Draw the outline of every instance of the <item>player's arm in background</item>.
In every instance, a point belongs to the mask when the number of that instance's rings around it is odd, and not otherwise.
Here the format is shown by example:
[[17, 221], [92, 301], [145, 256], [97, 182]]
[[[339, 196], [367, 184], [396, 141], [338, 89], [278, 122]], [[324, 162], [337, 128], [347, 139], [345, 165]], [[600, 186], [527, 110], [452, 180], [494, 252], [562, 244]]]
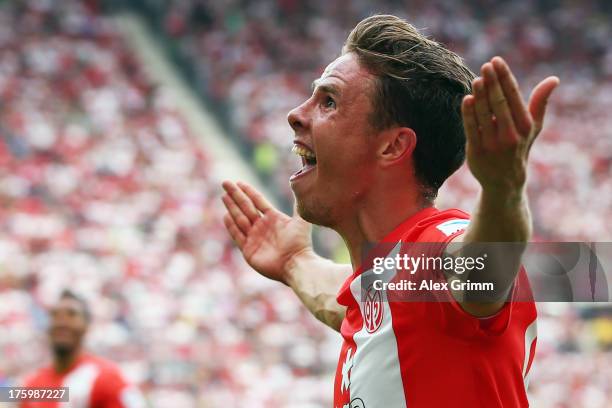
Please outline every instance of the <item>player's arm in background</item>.
[[301, 301], [314, 316], [325, 324], [338, 331], [345, 314], [345, 308], [336, 302], [336, 296], [341, 286], [352, 272], [351, 266], [334, 263], [317, 255], [312, 248], [311, 235], [311, 225], [305, 221], [295, 213], [291, 217], [277, 210], [254, 188], [244, 183], [223, 182], [223, 187], [226, 193], [222, 198], [227, 210], [224, 220], [225, 226], [242, 253], [248, 264], [265, 277], [282, 282], [292, 288]]
[[[455, 239], [449, 249], [451, 253], [471, 256], [484, 250], [488, 255], [483, 271], [471, 270], [463, 279], [469, 278], [470, 282], [493, 282], [494, 289], [485, 302], [467, 298], [467, 293], [453, 293], [464, 310], [475, 316], [487, 316], [496, 313], [505, 303], [521, 264], [521, 257], [532, 231], [532, 223], [526, 195], [527, 165], [530, 148], [542, 129], [547, 101], [559, 82], [557, 77], [548, 77], [537, 85], [532, 92], [529, 101], [525, 105], [516, 81], [509, 67], [502, 58], [496, 57], [481, 67], [481, 76], [473, 81], [473, 94], [465, 97], [462, 104], [463, 123], [466, 135], [466, 156], [468, 168], [481, 185], [480, 197], [470, 224], [464, 234]], [[496, 243], [500, 242], [513, 243], [507, 246], [494, 245], [478, 247], [478, 243]]]

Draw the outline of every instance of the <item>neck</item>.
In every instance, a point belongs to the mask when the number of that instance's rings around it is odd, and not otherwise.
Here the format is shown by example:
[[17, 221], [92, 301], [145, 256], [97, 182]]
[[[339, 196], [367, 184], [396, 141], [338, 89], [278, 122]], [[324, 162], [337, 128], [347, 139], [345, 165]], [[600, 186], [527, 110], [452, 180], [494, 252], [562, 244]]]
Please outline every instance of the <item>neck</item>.
[[54, 353], [54, 359], [53, 364], [55, 371], [59, 373], [67, 371], [74, 363], [81, 354], [80, 348], [76, 348], [70, 352], [64, 353]]
[[360, 267], [363, 253], [369, 245], [378, 243], [404, 221], [419, 211], [432, 205], [431, 203], [424, 202], [420, 193], [415, 189], [407, 189], [405, 184], [400, 186], [396, 183], [379, 183], [369, 191], [369, 194], [356, 204], [357, 209], [352, 216], [336, 229], [343, 239], [349, 250], [352, 265], [354, 270]]

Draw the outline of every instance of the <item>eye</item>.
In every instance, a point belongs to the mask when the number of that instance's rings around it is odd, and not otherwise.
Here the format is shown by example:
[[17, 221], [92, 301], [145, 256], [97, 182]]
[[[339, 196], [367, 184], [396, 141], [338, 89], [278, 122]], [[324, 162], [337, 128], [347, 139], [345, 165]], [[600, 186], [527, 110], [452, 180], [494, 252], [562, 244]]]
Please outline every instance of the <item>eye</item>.
[[328, 109], [335, 109], [336, 107], [336, 103], [333, 98], [329, 97], [331, 96], [326, 96], [324, 100], [324, 107]]

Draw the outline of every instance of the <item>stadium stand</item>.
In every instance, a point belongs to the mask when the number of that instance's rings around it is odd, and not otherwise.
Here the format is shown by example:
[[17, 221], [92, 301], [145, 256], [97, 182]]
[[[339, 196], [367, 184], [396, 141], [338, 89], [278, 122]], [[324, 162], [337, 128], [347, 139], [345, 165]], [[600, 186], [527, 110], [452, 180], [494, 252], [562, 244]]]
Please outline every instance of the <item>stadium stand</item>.
[[[292, 136], [286, 125], [286, 113], [309, 95], [311, 81], [321, 73], [326, 64], [338, 55], [340, 47], [355, 22], [374, 12], [386, 12], [404, 17], [433, 37], [463, 56], [473, 68], [494, 55], [502, 55], [509, 63], [526, 92], [544, 76], [554, 74], [561, 78], [563, 85], [553, 99], [547, 125], [533, 154], [530, 188], [537, 236], [543, 239], [560, 240], [611, 239], [612, 225], [600, 221], [610, 217], [612, 145], [612, 128], [608, 112], [612, 96], [612, 13], [608, 2], [595, 0], [562, 2], [538, 1], [496, 1], [476, 0], [463, 2], [381, 1], [374, 7], [360, 1], [329, 2], [322, 0], [309, 2], [289, 1], [253, 1], [222, 3], [188, 0], [174, 3], [165, 13], [165, 28], [195, 64], [204, 84], [202, 90], [217, 103], [224, 103], [246, 141], [253, 145], [253, 163], [266, 175], [276, 180], [278, 187], [288, 198], [291, 194], [285, 175], [296, 165], [289, 152]], [[478, 191], [469, 174], [461, 171], [442, 193], [440, 205], [471, 209]]]
[[121, 363], [127, 374], [144, 389], [153, 407], [192, 406], [240, 406], [248, 400], [252, 406], [286, 406], [290, 400], [323, 401], [330, 395], [326, 367], [334, 366], [336, 357], [322, 328], [284, 291], [258, 278], [240, 262], [221, 224], [218, 183], [212, 183], [208, 169], [215, 157], [208, 157], [164, 93], [152, 83], [110, 19], [100, 16], [77, 1], [50, 3], [30, 1], [25, 5], [3, 3], [0, 13], [3, 29], [0, 52], [0, 93], [2, 100], [0, 139], [2, 232], [0, 236], [0, 382], [13, 383], [46, 360], [44, 307], [54, 300], [61, 288], [69, 287], [85, 295], [93, 307], [94, 323], [89, 336], [89, 346], [97, 352]]

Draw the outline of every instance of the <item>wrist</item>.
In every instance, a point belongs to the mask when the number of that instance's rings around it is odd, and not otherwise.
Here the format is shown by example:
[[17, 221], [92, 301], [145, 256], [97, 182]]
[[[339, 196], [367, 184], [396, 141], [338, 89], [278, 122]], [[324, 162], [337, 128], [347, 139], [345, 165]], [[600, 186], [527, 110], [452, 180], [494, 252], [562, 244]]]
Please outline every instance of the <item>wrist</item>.
[[478, 220], [482, 220], [477, 224], [489, 224], [494, 227], [486, 235], [485, 241], [496, 242], [527, 242], [531, 236], [532, 228], [531, 217], [525, 188], [515, 190], [511, 189], [488, 189], [483, 188], [481, 192], [480, 200], [475, 213]]
[[498, 196], [502, 199], [509, 198], [515, 198], [524, 193], [527, 182], [527, 170], [525, 161], [511, 165], [502, 166], [507, 169], [502, 172], [495, 172], [487, 174], [483, 174], [478, 179], [483, 191], [490, 194], [492, 196]]
[[293, 254], [285, 261], [283, 269], [284, 270], [283, 279], [283, 283], [292, 288], [298, 274], [305, 269], [305, 265], [315, 259], [317, 256], [313, 249], [309, 246], [298, 251]]
[[483, 201], [491, 203], [498, 203], [507, 206], [521, 205], [526, 202], [526, 188], [525, 184], [512, 186], [500, 184], [495, 184], [491, 185], [482, 185], [481, 197]]

